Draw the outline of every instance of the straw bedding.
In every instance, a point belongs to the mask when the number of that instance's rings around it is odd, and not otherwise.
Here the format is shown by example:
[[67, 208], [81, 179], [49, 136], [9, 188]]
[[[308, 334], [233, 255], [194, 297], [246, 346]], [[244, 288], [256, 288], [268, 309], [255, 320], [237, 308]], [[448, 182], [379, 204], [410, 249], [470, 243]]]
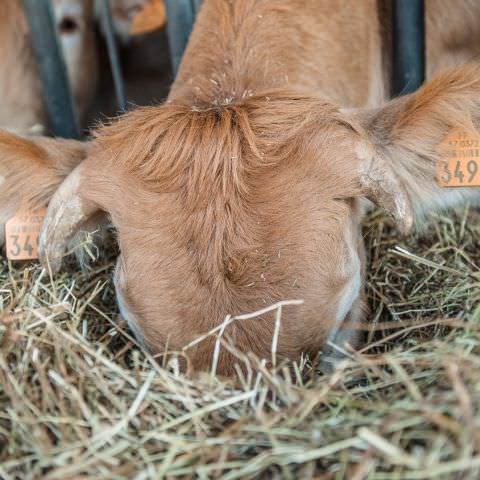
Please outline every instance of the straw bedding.
[[[54, 278], [33, 263], [16, 270], [1, 260], [0, 283], [0, 479], [125, 479], [192, 478], [371, 479], [480, 478], [480, 214], [466, 210], [454, 215], [434, 218], [421, 238], [400, 238], [381, 214], [373, 212], [364, 225], [369, 255], [368, 292], [371, 311], [367, 333], [369, 344], [360, 353], [351, 352], [332, 375], [321, 374], [316, 358], [270, 369], [252, 356], [239, 358], [249, 373], [235, 381], [223, 379], [209, 372], [191, 378], [181, 373], [173, 357], [168, 362], [153, 358], [136, 345], [125, 324], [118, 320], [111, 277], [115, 251], [104, 252], [88, 271], [81, 272], [72, 261], [67, 270]], [[234, 348], [221, 340], [219, 348]]]

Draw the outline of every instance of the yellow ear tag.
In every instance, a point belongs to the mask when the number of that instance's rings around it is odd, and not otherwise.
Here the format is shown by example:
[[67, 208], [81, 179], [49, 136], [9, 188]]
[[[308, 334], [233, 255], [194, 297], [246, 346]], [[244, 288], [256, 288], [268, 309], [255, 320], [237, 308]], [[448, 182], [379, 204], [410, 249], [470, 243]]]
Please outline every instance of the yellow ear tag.
[[166, 21], [166, 12], [163, 0], [149, 0], [143, 9], [137, 14], [133, 20], [130, 34], [135, 35], [147, 33], [163, 27]]
[[22, 210], [17, 212], [14, 217], [10, 218], [5, 224], [6, 240], [6, 248], [7, 258], [11, 260], [27, 260], [38, 259], [38, 240], [41, 226], [46, 215], [46, 207], [32, 211]]
[[459, 129], [453, 129], [445, 138], [440, 145], [437, 152], [442, 156], [437, 165], [437, 182], [442, 187], [480, 187], [480, 134], [477, 134]]

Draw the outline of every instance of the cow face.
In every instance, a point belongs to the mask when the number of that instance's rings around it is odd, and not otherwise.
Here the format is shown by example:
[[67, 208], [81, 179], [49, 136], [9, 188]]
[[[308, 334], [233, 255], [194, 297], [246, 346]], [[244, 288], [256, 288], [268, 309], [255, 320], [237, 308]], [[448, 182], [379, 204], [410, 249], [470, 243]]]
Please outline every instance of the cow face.
[[[279, 339], [279, 356], [296, 357], [303, 351], [313, 352], [321, 348], [328, 337], [333, 338], [346, 318], [359, 319], [361, 310], [362, 244], [359, 233], [360, 211], [358, 200], [363, 194], [387, 198], [394, 209], [402, 208], [374, 177], [359, 177], [360, 167], [369, 169], [368, 162], [375, 161], [364, 140], [336, 109], [323, 101], [282, 92], [269, 92], [235, 104], [211, 108], [170, 105], [139, 110], [99, 132], [88, 160], [80, 165], [63, 184], [52, 201], [41, 241], [45, 255], [53, 266], [61, 257], [63, 240], [73, 233], [75, 225], [98, 208], [108, 212], [116, 228], [121, 252], [115, 275], [115, 283], [122, 312], [144, 343], [158, 353], [166, 347], [179, 350], [223, 321], [226, 315], [256, 311], [283, 299], [303, 299], [303, 307], [286, 309]], [[262, 357], [268, 352], [274, 326], [273, 317], [268, 316], [232, 326], [229, 332], [241, 350], [252, 350]], [[209, 344], [200, 346], [194, 354], [197, 366], [209, 362]]]
[[[67, 178], [51, 201], [40, 244], [44, 260], [58, 268], [64, 243], [82, 221], [98, 209], [108, 212], [116, 228], [121, 253], [116, 270], [116, 286], [121, 310], [143, 342], [155, 352], [180, 350], [221, 323], [226, 315], [255, 311], [283, 299], [302, 299], [303, 306], [285, 308], [278, 343], [278, 356], [291, 358], [323, 349], [328, 341], [352, 340], [342, 333], [344, 321], [358, 322], [362, 309], [362, 273], [364, 250], [360, 229], [360, 201], [367, 197], [391, 213], [402, 230], [409, 230], [414, 218], [413, 204], [444, 206], [450, 197], [435, 184], [437, 148], [447, 132], [462, 119], [458, 109], [464, 109], [464, 117], [475, 112], [469, 90], [478, 69], [471, 69], [471, 82], [460, 75], [447, 75], [411, 97], [395, 101], [379, 111], [341, 114], [336, 108], [314, 97], [275, 91], [214, 107], [173, 104], [138, 110], [99, 131], [89, 157]], [[267, 313], [255, 319], [232, 323], [225, 332], [240, 350], [268, 358], [275, 322]], [[201, 368], [209, 364], [215, 340], [211, 337], [188, 352], [195, 366]], [[220, 360], [220, 372], [232, 373], [233, 358], [226, 350]], [[451, 100], [452, 109], [445, 108], [445, 96]]]

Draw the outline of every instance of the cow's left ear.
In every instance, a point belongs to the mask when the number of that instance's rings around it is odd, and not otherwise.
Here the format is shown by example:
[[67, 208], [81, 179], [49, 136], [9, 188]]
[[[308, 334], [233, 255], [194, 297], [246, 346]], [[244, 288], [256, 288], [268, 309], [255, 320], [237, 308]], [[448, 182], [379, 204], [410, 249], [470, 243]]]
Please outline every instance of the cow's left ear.
[[480, 64], [470, 64], [446, 72], [427, 83], [415, 93], [393, 100], [380, 109], [351, 112], [346, 114], [358, 134], [354, 147], [357, 163], [357, 178], [362, 194], [392, 214], [402, 230], [408, 231], [415, 221], [422, 220], [426, 214], [457, 205], [480, 195], [476, 188], [442, 188], [437, 181], [440, 161], [449, 159], [446, 150], [452, 134], [465, 136], [480, 143]]

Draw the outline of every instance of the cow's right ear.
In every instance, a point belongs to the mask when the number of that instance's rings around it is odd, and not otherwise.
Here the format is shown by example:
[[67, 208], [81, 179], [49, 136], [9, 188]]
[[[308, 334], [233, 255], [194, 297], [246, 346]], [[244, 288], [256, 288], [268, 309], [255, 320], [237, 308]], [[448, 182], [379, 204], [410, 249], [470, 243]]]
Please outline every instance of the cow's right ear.
[[0, 245], [4, 244], [5, 224], [19, 209], [33, 209], [46, 206], [58, 187], [74, 168], [82, 162], [88, 153], [90, 143], [70, 140], [41, 137], [26, 138], [11, 133], [0, 129]]

